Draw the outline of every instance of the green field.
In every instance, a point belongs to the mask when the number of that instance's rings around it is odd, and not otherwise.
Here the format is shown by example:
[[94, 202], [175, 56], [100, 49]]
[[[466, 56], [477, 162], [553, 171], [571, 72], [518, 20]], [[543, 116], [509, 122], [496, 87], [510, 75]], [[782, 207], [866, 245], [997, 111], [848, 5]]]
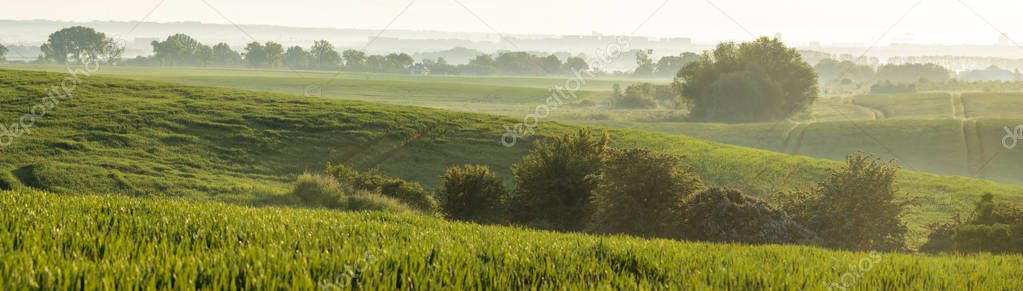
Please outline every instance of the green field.
[[[798, 246], [748, 246], [558, 233], [450, 222], [423, 216], [307, 209], [280, 202], [298, 174], [321, 170], [328, 161], [361, 169], [378, 168], [389, 175], [420, 182], [432, 190], [447, 167], [467, 163], [487, 164], [510, 183], [510, 167], [529, 150], [528, 138], [511, 148], [500, 145], [503, 127], [522, 120], [508, 117], [358, 101], [300, 97], [285, 94], [89, 76], [65, 99], [36, 121], [30, 130], [0, 152], [0, 285], [61, 289], [75, 287], [168, 288], [189, 287], [270, 289], [357, 285], [455, 289], [517, 286], [641, 288], [821, 289], [850, 273], [849, 265], [877, 259], [853, 285], [869, 289], [1014, 288], [1023, 256], [872, 254], [834, 251]], [[613, 146], [648, 148], [685, 157], [708, 185], [732, 187], [756, 195], [796, 189], [820, 180], [837, 162], [717, 143], [681, 135], [638, 130], [611, 129]], [[1023, 187], [982, 180], [903, 171], [897, 180], [905, 196], [919, 198], [922, 204], [907, 211], [911, 245], [921, 245], [927, 233], [924, 226], [966, 212], [984, 191], [995, 193], [1000, 201], [1023, 202]], [[65, 74], [0, 69], [0, 123], [10, 124], [32, 109]], [[766, 123], [757, 128], [764, 138], [789, 135], [791, 125]], [[578, 127], [544, 120], [538, 132], [546, 136], [574, 130]], [[716, 129], [697, 128], [709, 134], [729, 129], [722, 124]], [[788, 145], [765, 142], [759, 146], [780, 148]], [[985, 134], [989, 125], [978, 123]], [[816, 135], [808, 126], [806, 136]]]
[[[285, 79], [296, 78], [317, 80], [318, 84], [329, 84], [331, 80], [394, 81], [429, 83], [442, 83], [468, 85], [484, 85], [508, 87], [520, 87], [546, 90], [555, 86], [565, 86], [565, 80], [573, 76], [540, 76], [434, 75], [417, 75], [311, 70], [228, 68], [186, 67], [114, 67], [101, 67], [100, 74], [145, 79], [167, 79], [202, 76], [219, 77], [254, 77], [276, 79]], [[663, 79], [597, 77], [587, 78], [580, 90], [593, 91], [610, 91], [613, 84], [618, 83], [624, 85], [636, 82], [648, 82], [666, 84], [671, 82], [671, 78]], [[67, 67], [56, 65], [24, 65], [6, 64], [0, 66], [20, 70], [39, 70], [65, 72]]]
[[[1007, 150], [998, 146], [1004, 134], [1002, 127], [1023, 124], [1023, 102], [1023, 93], [935, 93], [867, 95], [823, 98], [814, 105], [811, 115], [798, 119], [799, 126], [793, 123], [727, 125], [683, 122], [686, 111], [621, 109], [609, 108], [609, 89], [613, 83], [628, 84], [646, 80], [598, 78], [587, 82], [577, 94], [579, 98], [552, 111], [549, 119], [574, 124], [626, 129], [639, 129], [685, 135], [723, 143], [840, 161], [850, 152], [862, 150], [900, 161], [905, 168], [931, 173], [989, 179], [996, 182], [1022, 184], [1023, 152]], [[566, 77], [446, 76], [423, 76], [338, 72], [254, 69], [102, 67], [98, 73], [129, 78], [209, 86], [236, 88], [299, 95], [310, 93], [329, 99], [358, 100], [512, 116], [520, 120], [545, 102], [553, 85], [563, 85]], [[65, 72], [64, 66], [14, 66], [14, 68]], [[981, 135], [974, 134], [973, 124], [982, 124]], [[588, 99], [593, 105], [578, 104]], [[662, 84], [669, 80], [652, 80]]]
[[[32, 134], [20, 136], [12, 146], [0, 148], [0, 187], [16, 189], [26, 186], [59, 193], [118, 193], [153, 196], [178, 196], [258, 205], [270, 195], [285, 192], [296, 176], [307, 171], [319, 171], [328, 162], [345, 164], [360, 169], [378, 168], [390, 175], [421, 182], [432, 189], [447, 166], [469, 163], [489, 165], [508, 181], [511, 167], [528, 149], [528, 139], [513, 147], [503, 147], [499, 140], [505, 127], [522, 119], [353, 101], [342, 101], [246, 91], [96, 77], [85, 79], [72, 98], [59, 104], [32, 128]], [[734, 187], [755, 195], [799, 188], [820, 180], [828, 169], [840, 165], [835, 162], [715, 143], [679, 135], [630, 130], [612, 130], [612, 142], [615, 146], [648, 148], [685, 156], [709, 185]], [[1023, 187], [966, 178], [946, 177], [907, 171], [900, 176], [901, 187], [908, 195], [921, 198], [926, 202], [910, 211], [907, 219], [914, 231], [914, 243], [922, 243], [926, 223], [946, 220], [958, 213], [966, 213], [979, 195], [990, 191], [1009, 201], [1023, 201]], [[61, 74], [14, 71], [0, 71], [5, 106], [0, 109], [0, 120], [13, 121], [36, 104], [44, 89], [60, 82]], [[538, 131], [546, 135], [569, 131], [575, 127], [544, 121]]]
[[853, 288], [873, 290], [909, 289], [924, 290], [957, 289], [1013, 290], [1023, 288], [1022, 256], [1014, 255], [935, 256], [841, 252], [801, 246], [753, 246], [678, 242], [625, 237], [567, 234], [450, 222], [422, 216], [274, 207], [253, 208], [211, 203], [195, 203], [176, 199], [86, 195], [66, 196], [27, 191], [0, 191], [0, 276], [0, 289], [311, 289], [315, 288], [494, 289], [566, 288], [633, 289], [723, 289], [826, 290], [826, 285], [840, 283], [844, 276]]

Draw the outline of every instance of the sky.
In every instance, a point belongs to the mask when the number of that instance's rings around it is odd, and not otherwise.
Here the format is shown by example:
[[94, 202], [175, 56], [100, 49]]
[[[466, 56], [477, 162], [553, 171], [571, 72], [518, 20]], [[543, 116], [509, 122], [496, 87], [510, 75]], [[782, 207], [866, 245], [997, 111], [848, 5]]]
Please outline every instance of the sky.
[[850, 1], [816, 0], [519, 0], [512, 1], [484, 0], [234, 0], [7, 0], [0, 12], [0, 19], [36, 19], [82, 21], [100, 20], [173, 22], [178, 21], [200, 21], [206, 23], [266, 24], [288, 26], [379, 29], [410, 29], [508, 34], [589, 34], [594, 33], [664, 37], [690, 37], [699, 42], [707, 43], [726, 40], [749, 40], [755, 35], [781, 35], [786, 42], [836, 44], [885, 44], [893, 42], [963, 44], [996, 44], [1002, 32], [1015, 42], [1023, 44], [1023, 0], [862, 0]]

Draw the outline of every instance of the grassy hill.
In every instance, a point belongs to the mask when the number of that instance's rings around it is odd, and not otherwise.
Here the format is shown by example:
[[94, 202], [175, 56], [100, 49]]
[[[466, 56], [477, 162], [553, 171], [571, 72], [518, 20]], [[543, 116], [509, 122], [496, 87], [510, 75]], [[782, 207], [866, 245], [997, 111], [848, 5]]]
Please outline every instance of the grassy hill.
[[0, 191], [0, 288], [79, 289], [304, 289], [365, 287], [371, 289], [583, 289], [720, 289], [825, 290], [844, 281], [853, 289], [880, 290], [912, 289], [917, 290], [1017, 290], [1023, 287], [1022, 255], [971, 255], [935, 256], [841, 252], [801, 246], [754, 246], [695, 243], [548, 232], [457, 223], [422, 216], [272, 207], [257, 208], [159, 198], [133, 198], [121, 196], [56, 195], [30, 191]]
[[[731, 125], [683, 122], [686, 111], [609, 108], [609, 89], [614, 82], [624, 85], [642, 81], [664, 83], [668, 80], [620, 79], [588, 79], [577, 94], [580, 99], [552, 111], [550, 119], [569, 123], [604, 127], [649, 130], [685, 135], [723, 143], [840, 161], [851, 151], [862, 150], [900, 161], [905, 168], [931, 173], [979, 178], [1004, 183], [1023, 184], [1023, 155], [1000, 146], [1004, 132], [1001, 127], [1023, 124], [1023, 112], [1014, 109], [1023, 107], [1023, 93], [939, 93], [886, 94], [823, 98], [814, 105], [811, 114], [800, 118], [798, 124], [790, 122]], [[522, 117], [533, 112], [551, 93], [548, 89], [556, 85], [564, 86], [565, 77], [463, 76], [416, 76], [412, 75], [258, 69], [102, 67], [100, 74], [195, 85], [237, 88], [298, 95], [309, 94], [332, 99], [358, 100]], [[9, 65], [16, 68], [53, 71], [66, 71], [62, 66]]]
[[[505, 179], [510, 179], [510, 168], [529, 148], [528, 139], [513, 147], [503, 147], [499, 141], [505, 126], [522, 121], [507, 117], [351, 101], [329, 100], [260, 92], [94, 77], [84, 79], [73, 95], [38, 120], [30, 133], [17, 138], [11, 146], [0, 148], [0, 186], [8, 190], [29, 187], [60, 193], [119, 193], [138, 195], [208, 198], [239, 203], [255, 203], [286, 191], [294, 177], [306, 171], [320, 171], [326, 162], [341, 163], [360, 169], [379, 168], [387, 174], [436, 186], [445, 167], [471, 162], [490, 165]], [[688, 163], [694, 166], [709, 185], [734, 187], [755, 195], [799, 188], [820, 180], [828, 169], [840, 165], [835, 162], [709, 142], [684, 136], [635, 130], [611, 130], [613, 145], [625, 147], [643, 147], [686, 156]], [[1008, 201], [1023, 201], [1023, 187], [967, 178], [947, 177], [908, 171], [902, 173], [899, 180], [902, 191], [925, 201], [906, 216], [917, 244], [923, 237], [923, 225], [966, 212], [982, 193], [993, 192]], [[52, 73], [0, 70], [0, 95], [5, 106], [0, 107], [0, 121], [7, 125], [32, 109], [50, 86], [58, 84], [64, 75]], [[575, 128], [544, 120], [538, 132], [555, 135]]]

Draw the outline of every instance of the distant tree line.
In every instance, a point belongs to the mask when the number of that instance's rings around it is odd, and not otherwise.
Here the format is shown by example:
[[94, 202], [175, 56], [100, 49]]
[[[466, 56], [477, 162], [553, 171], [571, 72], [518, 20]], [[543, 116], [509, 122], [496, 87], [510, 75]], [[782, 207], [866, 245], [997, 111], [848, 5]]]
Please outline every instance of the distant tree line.
[[8, 52], [8, 48], [2, 44], [0, 44], [0, 63], [5, 62], [6, 62], [6, 55]]
[[636, 60], [637, 68], [633, 71], [633, 76], [638, 77], [674, 77], [683, 66], [696, 61], [700, 58], [699, 54], [688, 52], [683, 53], [677, 56], [666, 56], [662, 57], [655, 62], [652, 57], [653, 50], [641, 50], [636, 53]]
[[568, 57], [564, 60], [553, 54], [544, 56], [526, 52], [505, 51], [494, 54], [481, 54], [470, 60], [468, 64], [456, 65], [448, 64], [443, 58], [431, 59], [423, 59], [422, 64], [432, 73], [458, 75], [488, 75], [492, 74], [515, 75], [568, 75], [577, 72], [586, 72], [592, 69], [583, 57]]
[[313, 70], [336, 70], [390, 73], [473, 75], [501, 74], [508, 75], [564, 75], [588, 71], [592, 69], [582, 57], [569, 57], [563, 60], [554, 55], [542, 56], [525, 52], [506, 52], [478, 55], [467, 64], [455, 65], [447, 63], [443, 58], [432, 59], [428, 58], [418, 62], [410, 55], [403, 53], [394, 53], [383, 55], [371, 55], [358, 50], [350, 49], [339, 52], [331, 43], [325, 40], [316, 41], [308, 50], [300, 46], [285, 47], [275, 42], [260, 43], [254, 42], [247, 44], [241, 52], [235, 51], [224, 42], [211, 47], [196, 40], [186, 34], [175, 34], [162, 41], [152, 41], [153, 55], [129, 60], [124, 64], [146, 66], [201, 66], [304, 69]]
[[870, 66], [862, 65], [849, 61], [838, 61], [831, 59], [824, 59], [817, 64], [815, 68], [821, 81], [827, 83], [871, 83], [884, 82], [899, 83], [930, 82], [941, 82], [951, 80], [955, 75], [947, 69], [939, 65], [933, 64], [894, 64], [882, 65], [876, 70]]

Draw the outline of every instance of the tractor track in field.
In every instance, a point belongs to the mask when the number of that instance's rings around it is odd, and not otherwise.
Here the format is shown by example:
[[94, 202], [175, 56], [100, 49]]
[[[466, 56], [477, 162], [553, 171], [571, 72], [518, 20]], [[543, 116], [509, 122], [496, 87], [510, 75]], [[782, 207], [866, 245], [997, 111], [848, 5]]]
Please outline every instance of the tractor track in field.
[[371, 150], [376, 146], [386, 140], [389, 133], [385, 132], [384, 134], [378, 137], [368, 141], [362, 144], [361, 146], [355, 147], [343, 154], [338, 160], [339, 164], [344, 164], [348, 163], [351, 159], [358, 155], [363, 154]]
[[848, 104], [860, 107], [868, 111], [874, 115], [874, 120], [884, 120], [888, 119], [887, 114], [883, 111], [877, 108], [866, 105], [859, 103], [857, 103], [853, 97], [848, 97]]
[[[986, 154], [984, 148], [984, 137], [982, 133], [981, 128], [978, 120], [973, 120], [974, 130], [974, 134], [976, 138], [977, 142], [977, 147], [978, 157], [977, 161], [986, 161]], [[983, 179], [987, 179], [988, 175], [986, 170], [987, 162], [982, 162], [978, 166], [977, 173], [978, 177]]]
[[970, 140], [970, 135], [967, 129], [968, 120], [960, 120], [961, 126], [961, 132], [966, 151], [965, 158], [966, 173], [973, 173], [972, 169], [974, 162], [973, 151]]
[[806, 128], [812, 123], [796, 123], [793, 127], [789, 129], [785, 135], [787, 135], [779, 151], [785, 153], [794, 154], [798, 154], [798, 152], [801, 147], [803, 141], [804, 135]]
[[963, 102], [963, 98], [961, 93], [954, 93], [956, 94], [951, 94], [950, 98], [952, 114], [952, 117], [956, 119], [967, 119], [965, 107], [965, 103]]
[[980, 178], [984, 179], [987, 175], [985, 170], [986, 156], [984, 148], [983, 137], [977, 120], [971, 119], [961, 119], [961, 129], [966, 149], [966, 170], [969, 176], [976, 178]]
[[407, 149], [414, 143], [422, 139], [427, 136], [439, 126], [427, 126], [414, 132], [409, 136], [408, 136], [399, 144], [393, 148], [382, 154], [375, 159], [366, 164], [366, 168], [372, 168], [380, 165]]

